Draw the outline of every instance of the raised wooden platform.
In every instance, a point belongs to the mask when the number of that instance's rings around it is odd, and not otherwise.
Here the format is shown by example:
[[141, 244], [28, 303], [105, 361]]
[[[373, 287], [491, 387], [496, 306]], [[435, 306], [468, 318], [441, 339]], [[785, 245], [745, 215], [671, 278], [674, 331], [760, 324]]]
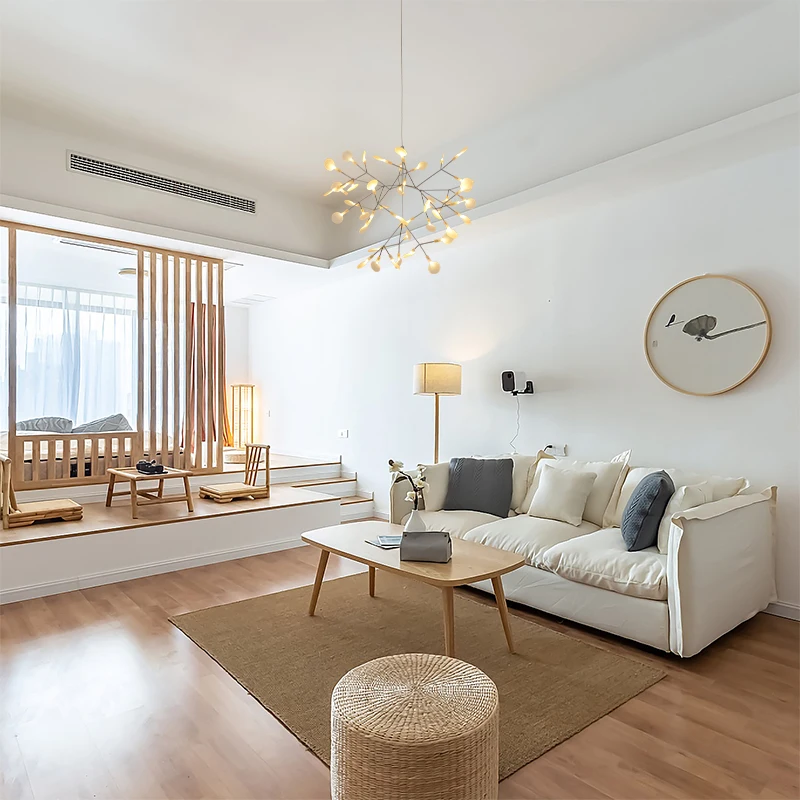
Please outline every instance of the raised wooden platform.
[[0, 541], [0, 604], [49, 595], [224, 561], [297, 546], [303, 532], [339, 524], [341, 517], [339, 497], [288, 486], [275, 486], [269, 498], [222, 505], [194, 497], [195, 512], [189, 512], [184, 504], [144, 506], [138, 519], [132, 519], [127, 506], [106, 508], [103, 503], [87, 503], [83, 520], [64, 523], [45, 523], [3, 532]]
[[44, 522], [18, 529], [0, 530], [0, 547], [60, 539], [177, 522], [250, 513], [267, 509], [282, 508], [338, 501], [337, 497], [295, 487], [274, 485], [270, 497], [222, 505], [193, 494], [195, 512], [189, 512], [185, 506], [176, 504], [140, 507], [138, 519], [132, 519], [128, 505], [107, 507], [102, 503], [86, 503], [82, 520], [68, 522]]

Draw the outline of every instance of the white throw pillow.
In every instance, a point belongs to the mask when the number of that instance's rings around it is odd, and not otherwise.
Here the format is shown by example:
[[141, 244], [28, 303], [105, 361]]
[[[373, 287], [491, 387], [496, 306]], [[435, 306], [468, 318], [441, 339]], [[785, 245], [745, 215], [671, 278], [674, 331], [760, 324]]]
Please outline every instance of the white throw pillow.
[[447, 492], [449, 480], [449, 461], [437, 464], [429, 465], [423, 465], [425, 469], [426, 488], [423, 491], [423, 495], [425, 510], [430, 511], [439, 511], [443, 508]]
[[614, 457], [611, 461], [591, 462], [563, 459], [558, 459], [539, 462], [529, 491], [528, 509], [538, 486], [541, 469], [546, 465], [562, 470], [591, 472], [597, 476], [584, 511], [584, 518], [598, 526], [602, 526], [607, 509], [615, 493], [622, 484], [630, 455], [629, 450]]
[[543, 464], [539, 476], [538, 485], [528, 512], [529, 516], [558, 520], [577, 526], [581, 524], [588, 499], [597, 477], [595, 473], [584, 471], [557, 469], [548, 464]]
[[518, 514], [527, 514], [535, 492], [538, 482], [538, 475], [542, 464], [546, 461], [551, 463], [557, 459], [553, 456], [542, 450], [538, 452], [534, 462], [530, 469], [528, 477], [528, 481], [524, 498], [519, 506], [515, 509]]
[[711, 502], [713, 498], [713, 485], [707, 481], [698, 484], [683, 486], [677, 489], [668, 503], [658, 529], [658, 549], [661, 554], [667, 554], [672, 515]]

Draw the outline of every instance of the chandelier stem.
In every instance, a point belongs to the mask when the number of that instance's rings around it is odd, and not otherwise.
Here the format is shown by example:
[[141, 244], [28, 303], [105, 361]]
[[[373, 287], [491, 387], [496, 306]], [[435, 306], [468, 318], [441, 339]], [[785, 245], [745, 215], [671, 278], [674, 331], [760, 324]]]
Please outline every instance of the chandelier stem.
[[401, 147], [404, 147], [404, 138], [403, 134], [404, 118], [404, 81], [403, 58], [403, 0], [400, 0], [400, 141]]

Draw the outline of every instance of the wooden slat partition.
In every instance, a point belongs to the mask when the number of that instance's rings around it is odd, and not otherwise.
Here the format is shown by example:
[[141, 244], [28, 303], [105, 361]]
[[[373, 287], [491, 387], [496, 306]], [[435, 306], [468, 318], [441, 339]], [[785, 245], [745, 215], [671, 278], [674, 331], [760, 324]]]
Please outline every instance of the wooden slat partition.
[[133, 456], [134, 464], [142, 458], [144, 447], [144, 428], [143, 424], [144, 416], [144, 346], [145, 337], [143, 329], [143, 309], [145, 258], [145, 250], [139, 249], [137, 256], [137, 294], [138, 302], [137, 325], [137, 412], [136, 421], [137, 429], [136, 444]]
[[160, 376], [161, 388], [160, 413], [161, 419], [161, 462], [167, 466], [171, 466], [171, 460], [167, 457], [172, 451], [168, 435], [169, 405], [169, 387], [171, 372], [169, 368], [168, 355], [169, 335], [171, 315], [169, 301], [169, 257], [167, 253], [161, 253], [160, 277], [161, 281], [161, 306], [160, 310], [161, 320], [160, 326], [161, 348]]
[[[223, 261], [206, 257], [0, 220], [0, 227], [8, 228], [9, 346], [9, 453], [13, 461], [13, 480], [20, 490], [105, 482], [108, 468], [135, 464], [144, 454], [162, 463], [199, 472], [221, 472], [223, 467], [224, 403], [225, 396], [224, 349]], [[135, 391], [136, 431], [74, 435], [16, 431], [17, 362], [16, 353], [18, 264], [17, 259], [17, 231], [50, 236], [55, 235], [127, 248], [137, 252], [137, 318], [135, 351], [137, 387]]]
[[225, 380], [224, 338], [225, 334], [224, 317], [223, 292], [224, 263], [217, 262], [217, 294], [216, 303], [218, 311], [217, 315], [216, 360], [217, 382], [217, 413], [218, 425], [216, 439], [217, 450], [216, 465], [220, 472], [224, 467], [223, 454], [225, 422], [224, 418], [226, 389]]
[[147, 329], [147, 335], [149, 339], [149, 357], [147, 377], [149, 384], [149, 423], [148, 427], [149, 433], [147, 457], [151, 461], [157, 457], [157, 447], [156, 440], [157, 430], [156, 403], [157, 375], [156, 348], [157, 312], [156, 308], [157, 286], [157, 259], [154, 251], [149, 251], [149, 313]]
[[[18, 291], [17, 270], [17, 231], [14, 227], [8, 229], [8, 301], [9, 305], [8, 322], [9, 328], [7, 337], [8, 347], [8, 428], [8, 453], [13, 459], [13, 454], [17, 452], [16, 434], [17, 360], [17, 295]], [[15, 461], [12, 465], [12, 479], [19, 484], [21, 480], [23, 470], [21, 464]]]
[[206, 466], [213, 470], [215, 449], [213, 443], [214, 436], [219, 434], [215, 431], [214, 408], [215, 374], [213, 367], [213, 355], [214, 351], [213, 336], [215, 331], [214, 318], [213, 288], [214, 284], [214, 264], [209, 261], [206, 265], [206, 292], [205, 303], [206, 337], [207, 341], [205, 362], [207, 407], [206, 442]]
[[172, 330], [172, 356], [173, 396], [172, 403], [173, 425], [172, 429], [173, 443], [172, 451], [173, 455], [173, 467], [178, 468], [183, 468], [183, 452], [180, 446], [181, 404], [181, 382], [179, 378], [181, 370], [180, 365], [181, 356], [180, 349], [181, 313], [181, 258], [179, 254], [173, 254], [173, 300], [172, 317], [173, 321]]
[[195, 414], [196, 426], [194, 450], [195, 454], [194, 469], [202, 468], [203, 464], [203, 444], [205, 436], [204, 423], [204, 407], [203, 400], [205, 392], [205, 385], [203, 365], [204, 354], [202, 289], [203, 283], [203, 262], [199, 258], [196, 262], [195, 281], [195, 340], [196, 356], [195, 360], [196, 370], [195, 399], [196, 410]]
[[191, 389], [192, 385], [193, 364], [192, 357], [193, 350], [192, 323], [192, 260], [190, 256], [185, 259], [184, 278], [184, 292], [185, 332], [185, 366], [183, 378], [185, 397], [183, 411], [185, 421], [183, 439], [183, 459], [185, 468], [190, 469], [194, 468], [193, 445], [195, 422], [195, 405]]

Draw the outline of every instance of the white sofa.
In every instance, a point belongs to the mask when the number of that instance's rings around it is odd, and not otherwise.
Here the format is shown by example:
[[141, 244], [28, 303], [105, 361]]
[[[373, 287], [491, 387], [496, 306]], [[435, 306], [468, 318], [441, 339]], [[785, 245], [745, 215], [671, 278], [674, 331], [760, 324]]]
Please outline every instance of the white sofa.
[[[744, 479], [724, 479], [668, 470], [677, 488], [706, 479], [715, 481], [715, 494], [711, 502], [668, 516], [662, 553], [655, 547], [628, 553], [619, 528], [622, 511], [638, 481], [657, 468], [630, 468], [623, 462], [604, 511], [599, 513], [607, 494], [598, 495], [591, 514], [588, 505], [580, 526], [524, 514], [522, 496], [529, 503], [543, 460], [515, 455], [512, 508], [507, 519], [475, 511], [441, 510], [447, 489], [448, 464], [431, 465], [426, 471], [428, 482], [423, 505], [433, 506], [419, 511], [429, 530], [448, 530], [453, 536], [525, 555], [526, 565], [502, 578], [507, 599], [684, 657], [691, 657], [721, 636], [767, 607], [775, 598], [774, 532], [775, 486], [755, 492]], [[412, 509], [406, 498], [407, 482], [394, 480], [390, 490], [390, 521], [403, 524]], [[562, 468], [582, 468], [579, 462], [565, 463], [548, 461]], [[485, 581], [474, 586], [491, 593], [491, 582]]]

